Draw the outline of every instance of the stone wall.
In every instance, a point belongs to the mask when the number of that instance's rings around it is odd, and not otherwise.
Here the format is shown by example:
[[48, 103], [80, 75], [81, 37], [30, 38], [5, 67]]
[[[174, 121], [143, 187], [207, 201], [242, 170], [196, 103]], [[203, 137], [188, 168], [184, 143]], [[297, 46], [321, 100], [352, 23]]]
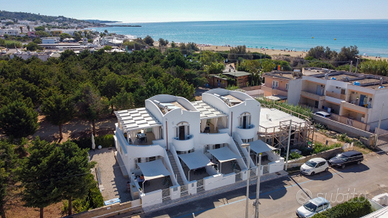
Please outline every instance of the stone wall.
[[313, 158], [320, 157], [325, 158], [323, 159], [328, 159], [338, 154], [343, 152], [343, 150], [340, 146], [339, 148], [335, 148], [330, 150], [324, 151], [320, 153], [307, 156], [299, 158], [300, 159], [290, 160], [288, 164], [288, 168], [298, 167], [302, 165], [304, 163]]

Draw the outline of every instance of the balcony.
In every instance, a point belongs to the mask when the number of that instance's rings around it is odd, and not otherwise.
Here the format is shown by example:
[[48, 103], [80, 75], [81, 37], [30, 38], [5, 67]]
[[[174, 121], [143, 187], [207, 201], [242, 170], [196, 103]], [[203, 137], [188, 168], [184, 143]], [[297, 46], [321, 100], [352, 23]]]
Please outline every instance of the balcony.
[[320, 101], [325, 99], [325, 96], [318, 95], [315, 93], [310, 92], [306, 91], [301, 91], [301, 96], [307, 98], [317, 101]]
[[237, 127], [236, 132], [240, 135], [241, 139], [249, 139], [254, 138], [255, 134], [257, 134], [256, 131], [257, 131], [255, 127], [256, 126], [252, 124], [248, 126], [247, 125], [247, 129], [246, 127], [245, 129], [241, 127], [242, 126]]
[[346, 95], [332, 92], [333, 91], [326, 91], [326, 96], [328, 96], [339, 99], [346, 100]]
[[347, 102], [343, 101], [342, 103], [344, 108], [348, 110], [354, 111], [360, 113], [364, 114], [368, 114], [368, 113], [371, 108], [363, 107], [365, 106], [360, 106]]
[[261, 85], [261, 89], [264, 91], [265, 95], [266, 96], [279, 95], [284, 96], [288, 96], [288, 92], [286, 91], [281, 90], [276, 88], [268, 87], [263, 85], [262, 87]]
[[186, 136], [184, 140], [179, 140], [179, 137], [174, 137], [173, 139], [173, 143], [177, 151], [185, 151], [190, 150], [194, 148], [194, 142], [193, 135], [186, 135]]

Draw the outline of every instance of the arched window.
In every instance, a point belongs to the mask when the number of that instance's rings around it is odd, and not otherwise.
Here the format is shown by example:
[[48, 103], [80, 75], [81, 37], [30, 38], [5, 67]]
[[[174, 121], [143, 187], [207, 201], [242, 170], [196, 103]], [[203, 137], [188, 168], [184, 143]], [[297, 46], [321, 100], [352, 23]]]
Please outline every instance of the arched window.
[[242, 114], [241, 113], [240, 120], [240, 128], [247, 129], [249, 129], [251, 124], [251, 114], [247, 112], [246, 112]]
[[186, 139], [190, 134], [190, 132], [189, 123], [185, 122], [181, 122], [177, 124], [176, 129], [176, 137], [180, 140], [186, 140]]

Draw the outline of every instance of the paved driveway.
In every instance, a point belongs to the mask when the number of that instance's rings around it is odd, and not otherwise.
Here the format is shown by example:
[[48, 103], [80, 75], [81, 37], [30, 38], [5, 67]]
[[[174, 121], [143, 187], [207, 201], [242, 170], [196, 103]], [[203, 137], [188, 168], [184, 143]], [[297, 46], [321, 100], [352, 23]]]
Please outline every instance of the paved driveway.
[[92, 161], [97, 161], [96, 169], [99, 168], [100, 175], [102, 186], [102, 191], [101, 191], [104, 201], [109, 200], [115, 198], [120, 198], [121, 202], [123, 202], [131, 200], [130, 194], [126, 188], [127, 179], [124, 178], [122, 174], [118, 163], [115, 157], [114, 152], [117, 150], [113, 147], [109, 148], [105, 148], [98, 150], [97, 148], [95, 151], [91, 150], [89, 151], [89, 155]]

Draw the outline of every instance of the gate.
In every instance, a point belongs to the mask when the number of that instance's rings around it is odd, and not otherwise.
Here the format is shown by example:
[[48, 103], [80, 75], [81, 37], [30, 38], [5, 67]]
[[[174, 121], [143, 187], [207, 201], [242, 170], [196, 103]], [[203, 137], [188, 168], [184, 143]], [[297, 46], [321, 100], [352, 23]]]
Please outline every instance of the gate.
[[202, 178], [201, 180], [197, 180], [197, 193], [199, 193], [203, 191], [204, 191], [204, 182]]
[[182, 185], [181, 188], [181, 197], [187, 196], [188, 194], [188, 185], [186, 184], [187, 185]]
[[170, 190], [168, 187], [167, 189], [163, 189], [162, 192], [162, 201], [165, 202], [171, 200], [170, 194]]

